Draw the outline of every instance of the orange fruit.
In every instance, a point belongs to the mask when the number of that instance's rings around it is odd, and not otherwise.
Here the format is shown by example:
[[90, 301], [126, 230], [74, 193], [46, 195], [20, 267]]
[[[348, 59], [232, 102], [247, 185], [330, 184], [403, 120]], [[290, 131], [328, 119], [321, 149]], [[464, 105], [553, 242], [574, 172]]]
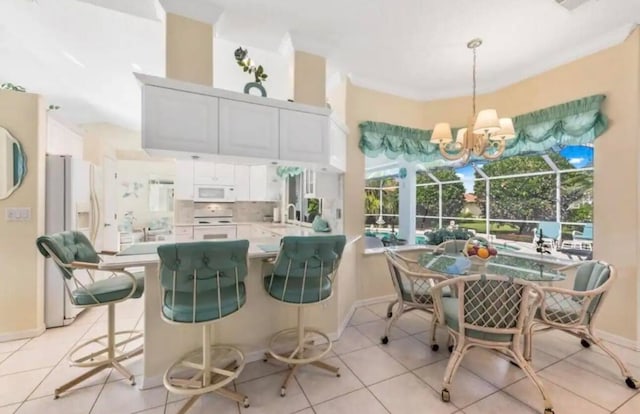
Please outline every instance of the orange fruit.
[[483, 259], [485, 259], [489, 257], [490, 255], [489, 250], [485, 247], [480, 247], [477, 252], [477, 256]]

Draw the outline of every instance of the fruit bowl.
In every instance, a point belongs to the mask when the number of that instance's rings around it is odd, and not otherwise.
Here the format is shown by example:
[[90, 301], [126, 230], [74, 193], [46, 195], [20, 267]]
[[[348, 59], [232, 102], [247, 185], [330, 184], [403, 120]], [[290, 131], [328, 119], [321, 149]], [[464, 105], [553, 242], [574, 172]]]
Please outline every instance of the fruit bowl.
[[472, 260], [478, 260], [482, 262], [485, 262], [491, 259], [492, 257], [497, 256], [497, 249], [491, 245], [491, 243], [486, 239], [479, 236], [475, 236], [467, 240], [463, 250], [463, 254]]

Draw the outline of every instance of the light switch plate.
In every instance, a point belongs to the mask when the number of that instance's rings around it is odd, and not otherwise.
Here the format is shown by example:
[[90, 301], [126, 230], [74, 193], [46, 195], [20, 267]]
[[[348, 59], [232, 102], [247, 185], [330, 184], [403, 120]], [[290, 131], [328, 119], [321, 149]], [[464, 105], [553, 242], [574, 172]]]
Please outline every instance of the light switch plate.
[[23, 207], [21, 208], [5, 208], [5, 221], [31, 221], [31, 207]]

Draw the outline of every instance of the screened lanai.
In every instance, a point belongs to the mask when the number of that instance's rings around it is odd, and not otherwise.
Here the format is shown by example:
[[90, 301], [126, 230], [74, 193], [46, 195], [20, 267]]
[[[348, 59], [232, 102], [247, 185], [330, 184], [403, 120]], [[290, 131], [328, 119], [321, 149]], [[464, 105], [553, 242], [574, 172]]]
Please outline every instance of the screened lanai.
[[366, 157], [365, 210], [365, 234], [409, 244], [433, 244], [433, 232], [460, 231], [483, 235], [498, 245], [515, 250], [535, 251], [536, 238], [545, 240], [555, 253], [563, 250], [580, 252], [591, 251], [593, 247], [593, 178], [594, 140], [607, 128], [607, 121], [599, 108], [605, 96], [597, 95], [514, 117], [517, 137], [508, 143], [503, 155], [491, 161], [479, 156], [472, 156], [469, 162], [446, 161], [440, 154], [437, 146], [430, 142], [431, 131], [371, 122], [360, 123], [361, 135], [360, 147]]

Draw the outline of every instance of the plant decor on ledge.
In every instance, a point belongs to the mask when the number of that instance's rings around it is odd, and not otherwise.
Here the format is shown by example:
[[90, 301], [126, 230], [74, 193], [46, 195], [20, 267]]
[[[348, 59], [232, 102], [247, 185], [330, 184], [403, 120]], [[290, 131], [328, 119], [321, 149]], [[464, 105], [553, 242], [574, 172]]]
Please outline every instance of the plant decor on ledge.
[[257, 88], [263, 97], [267, 96], [265, 88], [262, 86], [262, 82], [267, 80], [268, 75], [265, 73], [262, 65], [255, 65], [253, 61], [248, 56], [248, 50], [238, 46], [234, 53], [234, 56], [238, 65], [244, 70], [242, 71], [254, 76], [255, 80], [256, 81], [245, 84], [244, 93], [249, 94], [252, 88]]

